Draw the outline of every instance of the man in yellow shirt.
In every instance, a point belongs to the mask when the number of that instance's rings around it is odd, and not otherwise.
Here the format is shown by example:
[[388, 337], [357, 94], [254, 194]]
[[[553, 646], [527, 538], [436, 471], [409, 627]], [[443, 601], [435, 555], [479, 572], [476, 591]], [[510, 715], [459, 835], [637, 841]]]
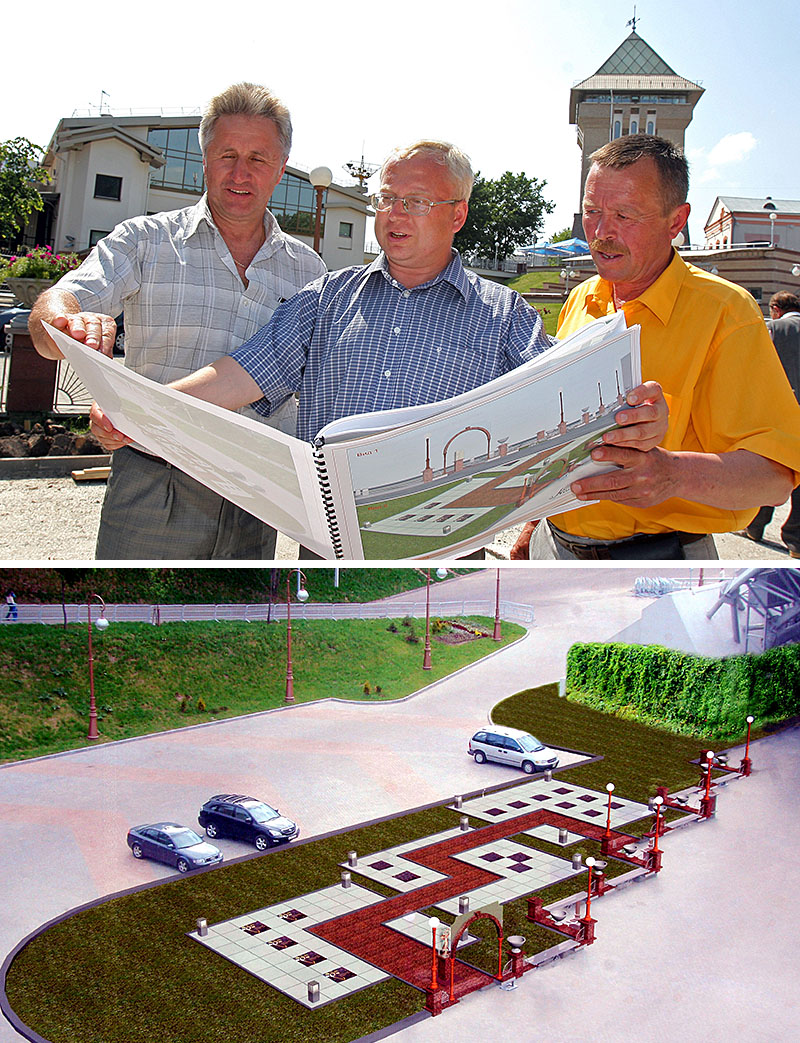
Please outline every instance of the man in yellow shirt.
[[[515, 558], [584, 559], [717, 558], [711, 533], [742, 529], [762, 504], [782, 504], [800, 479], [800, 411], [771, 342], [758, 307], [746, 291], [684, 262], [671, 245], [688, 220], [688, 167], [682, 152], [663, 139], [648, 135], [632, 135], [614, 140], [593, 154], [583, 202], [583, 226], [599, 275], [578, 286], [571, 294], [559, 319], [559, 334], [566, 335], [594, 319], [622, 308], [629, 324], [641, 324], [642, 375], [661, 384], [670, 407], [669, 431], [659, 447], [637, 455], [637, 481], [618, 493], [603, 491], [603, 501], [526, 526], [511, 555]], [[589, 477], [578, 482], [579, 498], [590, 500], [599, 480]]]

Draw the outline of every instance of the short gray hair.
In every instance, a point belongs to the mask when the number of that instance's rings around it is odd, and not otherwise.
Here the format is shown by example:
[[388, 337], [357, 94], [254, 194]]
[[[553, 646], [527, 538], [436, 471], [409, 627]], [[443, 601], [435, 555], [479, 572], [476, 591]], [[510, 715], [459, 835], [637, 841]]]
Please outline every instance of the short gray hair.
[[455, 186], [455, 193], [459, 199], [469, 200], [472, 190], [474, 179], [470, 158], [454, 145], [448, 142], [433, 140], [420, 140], [402, 148], [397, 148], [386, 158], [379, 173], [382, 179], [386, 169], [390, 164], [419, 156], [430, 158], [445, 167]]
[[222, 116], [241, 115], [269, 119], [274, 123], [278, 132], [285, 158], [289, 156], [292, 140], [292, 125], [289, 110], [278, 97], [265, 87], [247, 82], [242, 82], [231, 86], [211, 99], [199, 127], [199, 137], [201, 149], [204, 155], [214, 133], [217, 119]]

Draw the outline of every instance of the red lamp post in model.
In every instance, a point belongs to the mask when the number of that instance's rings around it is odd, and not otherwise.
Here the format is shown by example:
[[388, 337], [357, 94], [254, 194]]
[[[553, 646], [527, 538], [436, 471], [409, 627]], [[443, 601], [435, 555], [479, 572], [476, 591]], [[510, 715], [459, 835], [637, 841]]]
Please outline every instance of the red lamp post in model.
[[437, 965], [438, 961], [437, 946], [437, 930], [441, 924], [437, 917], [431, 917], [428, 922], [432, 933], [432, 973], [430, 989], [435, 991], [438, 987], [438, 982]]
[[656, 815], [653, 838], [653, 845], [648, 854], [648, 862], [650, 871], [655, 872], [659, 872], [661, 867], [661, 861], [662, 853], [659, 847], [659, 839], [661, 823], [661, 814], [663, 802], [663, 798], [659, 795], [653, 800]]
[[498, 642], [502, 640], [501, 632], [500, 611], [500, 568], [496, 569], [496, 586], [495, 613], [493, 637], [494, 641]]
[[106, 604], [99, 594], [88, 594], [87, 599], [88, 663], [89, 667], [90, 697], [90, 704], [89, 725], [87, 737], [90, 741], [99, 739], [99, 734], [97, 726], [97, 715], [95, 699], [93, 664], [92, 627], [91, 611], [93, 599], [97, 599], [101, 606], [101, 613], [95, 624], [100, 631], [104, 631], [109, 626], [109, 622], [105, 617]]
[[604, 854], [608, 854], [611, 838], [611, 827], [612, 795], [616, 786], [612, 783], [607, 783], [606, 788], [608, 793], [607, 820], [604, 834], [601, 843], [601, 849]]
[[[425, 641], [423, 661], [423, 670], [431, 670], [431, 665], [430, 621], [430, 588], [431, 576], [429, 567], [426, 571], [426, 622]], [[447, 575], [447, 569], [441, 567], [435, 571], [438, 579], [444, 579]]]
[[287, 574], [286, 583], [287, 625], [287, 663], [285, 697], [284, 703], [289, 704], [295, 703], [293, 684], [291, 638], [291, 595], [290, 584], [292, 573], [297, 573], [298, 581], [297, 600], [304, 604], [310, 596], [304, 586], [307, 581], [305, 576], [300, 569], [290, 569]]
[[747, 725], [747, 735], [745, 753], [740, 765], [740, 771], [743, 776], [750, 776], [752, 769], [752, 763], [749, 754], [749, 749], [751, 734], [751, 728], [755, 718], [750, 714], [746, 719]]
[[709, 750], [706, 754], [705, 781], [705, 793], [700, 803], [701, 807], [701, 814], [703, 818], [709, 818], [713, 816], [715, 811], [716, 796], [711, 793], [712, 769], [715, 754]]
[[576, 940], [581, 944], [591, 944], [594, 940], [594, 925], [596, 922], [591, 916], [592, 875], [595, 864], [595, 858], [590, 856], [585, 859], [585, 864], [588, 871], [588, 876], [587, 893], [585, 915], [578, 922], [581, 928], [580, 934]]

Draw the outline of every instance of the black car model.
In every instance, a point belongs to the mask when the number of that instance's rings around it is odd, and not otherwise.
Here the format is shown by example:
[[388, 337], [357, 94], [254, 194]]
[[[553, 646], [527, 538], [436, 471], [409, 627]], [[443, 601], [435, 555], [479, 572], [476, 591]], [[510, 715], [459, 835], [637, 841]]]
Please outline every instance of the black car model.
[[151, 858], [174, 866], [182, 873], [203, 866], [217, 864], [223, 860], [223, 856], [219, 849], [205, 841], [193, 829], [171, 822], [158, 823], [134, 827], [128, 832], [127, 842], [135, 858]]
[[299, 828], [294, 822], [280, 815], [278, 811], [262, 801], [244, 795], [220, 794], [209, 799], [203, 806], [197, 819], [210, 839], [223, 835], [254, 844], [258, 850], [262, 851], [271, 846], [290, 841], [299, 837]]

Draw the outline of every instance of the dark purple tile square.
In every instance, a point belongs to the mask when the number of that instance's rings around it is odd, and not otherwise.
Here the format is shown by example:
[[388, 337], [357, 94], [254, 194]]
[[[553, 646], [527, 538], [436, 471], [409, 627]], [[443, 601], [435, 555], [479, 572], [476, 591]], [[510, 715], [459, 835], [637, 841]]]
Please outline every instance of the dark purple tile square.
[[308, 967], [313, 966], [324, 961], [325, 957], [312, 951], [308, 951], [292, 958]]
[[510, 856], [510, 860], [517, 862], [526, 862], [531, 860], [532, 856], [521, 852], [518, 852]]
[[509, 806], [516, 809], [520, 809], [529, 806], [527, 802], [519, 800], [510, 802]]
[[583, 814], [587, 817], [598, 817], [604, 814], [602, 811], [597, 809], [586, 809]]
[[622, 808], [625, 806], [621, 803], [617, 802], [613, 802], [609, 805], [614, 810]]
[[487, 815], [498, 816], [505, 814], [505, 810], [501, 808], [493, 808], [487, 810], [486, 813]]
[[539, 802], [545, 802], [550, 800], [550, 796], [545, 794], [539, 794], [535, 795], [533, 799]]
[[557, 807], [565, 809], [570, 809], [575, 807], [575, 804], [572, 802], [563, 801], [556, 804]]
[[381, 871], [391, 868], [391, 864], [383, 860], [378, 860], [378, 861], [369, 865], [369, 867], [376, 870]]
[[297, 909], [292, 909], [278, 915], [279, 917], [287, 922], [294, 922], [308, 917]]
[[483, 855], [482, 854], [481, 859], [485, 861], [494, 862], [499, 860], [503, 857], [499, 854], [494, 852], [490, 852]]
[[271, 929], [268, 926], [259, 921], [255, 921], [245, 925], [241, 928], [244, 932], [254, 936], [267, 931]]
[[340, 967], [324, 973], [328, 978], [335, 982], [343, 982], [355, 976], [355, 973], [344, 967]]
[[419, 875], [408, 871], [404, 871], [399, 874], [395, 874], [394, 879], [400, 880], [402, 882], [410, 882], [414, 880], [419, 879]]
[[568, 794], [572, 792], [571, 788], [565, 787], [558, 787], [553, 790], [553, 792], [560, 795], [564, 795]]
[[297, 944], [296, 941], [286, 936], [282, 936], [266, 943], [279, 950], [286, 949]]
[[523, 863], [514, 863], [513, 865], [509, 865], [508, 868], [511, 871], [519, 873], [528, 871], [532, 869], [532, 867]]
[[596, 795], [583, 795], [578, 798], [582, 801], [589, 803], [595, 802], [598, 799]]

